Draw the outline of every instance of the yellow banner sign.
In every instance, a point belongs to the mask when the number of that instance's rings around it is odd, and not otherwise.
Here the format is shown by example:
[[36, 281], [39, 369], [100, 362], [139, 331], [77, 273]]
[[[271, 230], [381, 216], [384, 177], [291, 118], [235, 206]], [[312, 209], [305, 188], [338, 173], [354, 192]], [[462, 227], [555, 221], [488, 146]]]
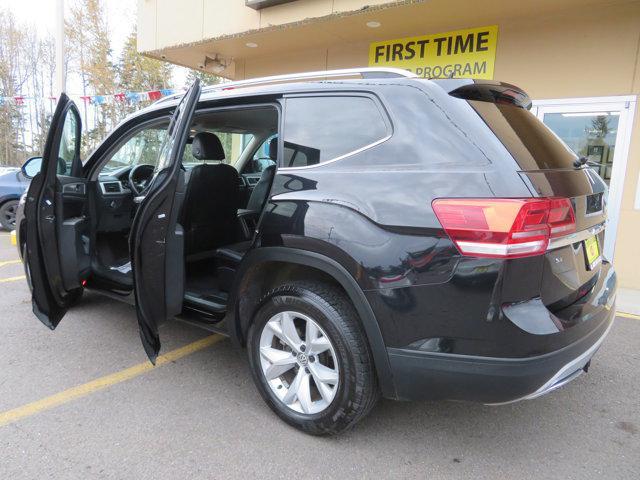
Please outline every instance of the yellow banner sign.
[[498, 25], [490, 26], [415, 37], [411, 37], [393, 40], [371, 43], [369, 51], [369, 67], [396, 67], [409, 70], [421, 77], [430, 78], [462, 78], [493, 79], [498, 31]]

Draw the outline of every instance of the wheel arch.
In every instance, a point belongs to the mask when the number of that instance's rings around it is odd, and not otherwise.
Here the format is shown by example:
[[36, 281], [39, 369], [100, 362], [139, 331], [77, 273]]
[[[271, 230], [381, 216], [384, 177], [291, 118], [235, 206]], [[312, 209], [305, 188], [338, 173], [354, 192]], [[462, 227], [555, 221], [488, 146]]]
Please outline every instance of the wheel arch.
[[14, 194], [8, 194], [10, 195], [5, 195], [1, 197], [0, 198], [0, 206], [10, 201], [19, 201], [20, 199], [20, 195]]
[[229, 333], [234, 343], [243, 347], [246, 342], [246, 336], [263, 291], [262, 287], [268, 278], [273, 279], [273, 267], [279, 264], [279, 271], [274, 277], [299, 279], [286, 274], [305, 272], [305, 278], [332, 282], [342, 289], [355, 307], [364, 328], [373, 357], [377, 375], [383, 396], [387, 398], [397, 398], [387, 351], [381, 332], [373, 311], [362, 290], [353, 277], [342, 265], [330, 258], [315, 252], [287, 247], [261, 247], [250, 251], [240, 265], [228, 304], [233, 307], [229, 310], [227, 321]]

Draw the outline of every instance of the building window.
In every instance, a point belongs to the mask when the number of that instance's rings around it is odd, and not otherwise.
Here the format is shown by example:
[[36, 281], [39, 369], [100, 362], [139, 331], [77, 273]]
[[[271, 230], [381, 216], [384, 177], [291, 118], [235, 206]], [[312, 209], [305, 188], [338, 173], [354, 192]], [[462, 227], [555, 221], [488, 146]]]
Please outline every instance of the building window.
[[288, 98], [286, 102], [284, 129], [284, 144], [283, 167], [303, 167], [326, 162], [349, 154], [383, 139], [388, 136], [388, 129], [382, 114], [373, 99], [363, 96], [313, 96]]

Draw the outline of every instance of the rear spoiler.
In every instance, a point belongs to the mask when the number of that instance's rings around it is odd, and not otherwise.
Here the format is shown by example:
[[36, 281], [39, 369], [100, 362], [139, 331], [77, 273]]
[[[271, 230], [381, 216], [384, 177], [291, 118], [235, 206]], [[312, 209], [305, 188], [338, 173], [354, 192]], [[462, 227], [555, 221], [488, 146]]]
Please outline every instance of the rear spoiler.
[[507, 104], [512, 105], [529, 110], [532, 105], [532, 101], [526, 93], [517, 86], [501, 82], [491, 82], [475, 81], [472, 83], [466, 84], [449, 91], [449, 95], [466, 100], [470, 100], [481, 101], [499, 104]]

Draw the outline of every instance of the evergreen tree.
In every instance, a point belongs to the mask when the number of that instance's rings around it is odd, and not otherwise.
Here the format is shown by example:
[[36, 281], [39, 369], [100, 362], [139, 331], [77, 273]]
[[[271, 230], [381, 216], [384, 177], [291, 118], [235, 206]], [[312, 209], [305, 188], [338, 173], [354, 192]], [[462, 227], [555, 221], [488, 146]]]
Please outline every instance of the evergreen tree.
[[186, 79], [186, 85], [188, 86], [193, 83], [195, 79], [199, 79], [201, 83], [201, 86], [215, 85], [223, 82], [225, 80], [223, 78], [207, 72], [201, 70], [189, 69]]
[[[91, 94], [112, 94], [116, 87], [116, 77], [115, 68], [111, 60], [111, 49], [109, 35], [101, 0], [77, 0], [70, 10], [70, 15], [65, 23], [65, 32], [68, 43], [67, 50], [69, 54], [72, 70], [80, 76], [82, 82], [83, 96], [87, 96]], [[83, 106], [85, 131], [83, 138], [83, 152], [86, 153], [94, 148], [105, 136], [108, 131], [115, 125], [118, 116], [116, 106], [112, 103], [105, 103], [94, 109], [94, 118], [90, 120], [88, 116], [88, 109], [85, 101]]]
[[[172, 84], [173, 66], [166, 62], [162, 62], [139, 54], [137, 50], [137, 33], [135, 28], [127, 38], [123, 48], [118, 67], [119, 85], [120, 92], [134, 92], [159, 90], [172, 88]], [[133, 105], [122, 101], [120, 108], [122, 113], [126, 114], [140, 108], [140, 104]]]

